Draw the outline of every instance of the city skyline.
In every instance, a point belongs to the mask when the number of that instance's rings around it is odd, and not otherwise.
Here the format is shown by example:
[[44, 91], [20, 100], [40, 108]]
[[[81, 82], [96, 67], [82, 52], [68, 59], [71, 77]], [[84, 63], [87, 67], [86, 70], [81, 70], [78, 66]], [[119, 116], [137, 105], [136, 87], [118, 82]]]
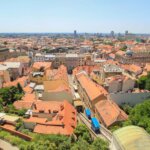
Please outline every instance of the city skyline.
[[125, 0], [127, 1], [113, 0], [107, 0], [109, 1], [101, 0], [102, 1], [96, 0], [93, 1], [89, 0], [79, 0], [73, 1], [63, 0], [59, 1], [45, 0], [44, 2], [41, 0], [28, 0], [20, 2], [19, 0], [10, 1], [6, 0], [0, 3], [0, 16], [1, 20], [0, 29], [0, 33], [21, 33], [19, 32], [26, 33], [72, 33], [75, 29], [79, 33], [85, 33], [83, 32], [92, 33], [110, 33], [110, 31], [114, 31], [116, 33], [123, 33], [127, 30], [132, 33], [150, 33], [150, 29], [149, 28], [150, 24], [150, 20], [148, 18], [148, 14], [150, 14], [150, 8], [149, 10], [150, 2], [147, 0], [140, 1], [132, 0], [134, 1]]

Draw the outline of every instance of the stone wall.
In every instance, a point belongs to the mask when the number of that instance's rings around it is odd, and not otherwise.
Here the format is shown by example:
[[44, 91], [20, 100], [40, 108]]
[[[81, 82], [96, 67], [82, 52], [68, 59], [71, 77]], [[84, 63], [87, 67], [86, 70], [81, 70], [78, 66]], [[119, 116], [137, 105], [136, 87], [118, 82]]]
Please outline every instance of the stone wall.
[[121, 106], [121, 105], [125, 103], [130, 105], [133, 106], [137, 104], [142, 102], [147, 99], [150, 98], [150, 92], [144, 92], [140, 93], [111, 93], [109, 96], [109, 98], [115, 102], [119, 105]]

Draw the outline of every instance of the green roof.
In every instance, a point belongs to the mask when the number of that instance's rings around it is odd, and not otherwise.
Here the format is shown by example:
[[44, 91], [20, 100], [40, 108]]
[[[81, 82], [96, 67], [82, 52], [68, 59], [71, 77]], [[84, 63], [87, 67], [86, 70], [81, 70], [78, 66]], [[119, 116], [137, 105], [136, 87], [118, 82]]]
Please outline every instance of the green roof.
[[142, 128], [135, 126], [129, 126], [116, 130], [113, 134], [114, 138], [116, 139], [121, 149], [122, 150], [150, 150], [150, 135]]

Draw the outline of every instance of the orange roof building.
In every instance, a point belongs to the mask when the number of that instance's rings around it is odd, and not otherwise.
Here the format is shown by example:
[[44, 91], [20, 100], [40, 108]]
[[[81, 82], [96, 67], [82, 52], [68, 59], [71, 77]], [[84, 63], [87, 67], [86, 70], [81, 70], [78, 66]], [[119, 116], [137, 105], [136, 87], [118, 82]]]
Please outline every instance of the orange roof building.
[[107, 94], [108, 94], [106, 90], [101, 86], [93, 82], [88, 76], [85, 72], [80, 72], [80, 73], [76, 75], [78, 87], [78, 91], [80, 95], [87, 105], [92, 108], [96, 102], [97, 102], [102, 99], [107, 99]]
[[29, 93], [31, 94], [27, 93], [22, 97], [22, 100], [15, 101], [13, 104], [16, 109], [31, 109], [32, 106], [35, 101], [40, 101], [36, 99], [35, 93]]
[[46, 134], [58, 134], [69, 135], [73, 134], [73, 132], [77, 124], [77, 119], [76, 117], [77, 113], [74, 107], [69, 103], [65, 100], [63, 102], [51, 101], [52, 102], [42, 101], [36, 102], [33, 104], [32, 111], [32, 117], [28, 118], [30, 119], [25, 119], [24, 122], [26, 128], [33, 128], [33, 131], [37, 133]]
[[142, 74], [143, 71], [141, 67], [137, 65], [133, 64], [129, 65], [122, 65], [122, 67], [125, 71], [125, 72], [130, 74], [131, 76], [136, 77], [138, 75]]
[[120, 121], [124, 121], [128, 119], [128, 117], [126, 113], [122, 110], [121, 110], [117, 104], [110, 100], [102, 100], [95, 104], [95, 111], [98, 117], [101, 122], [102, 123], [107, 127], [108, 127]]
[[64, 81], [66, 80], [54, 80], [50, 81], [44, 81], [43, 86], [44, 84], [44, 91], [47, 92], [53, 92], [66, 91], [70, 93], [71, 92], [70, 89], [69, 84]]
[[25, 86], [28, 82], [28, 77], [26, 76], [22, 76], [24, 77], [18, 78], [16, 80], [4, 83], [3, 86], [4, 87], [17, 86], [17, 85], [19, 82], [22, 87], [26, 87]]
[[99, 67], [97, 66], [79, 66], [74, 69], [73, 70], [73, 74], [74, 76], [79, 73], [79, 72], [84, 71], [88, 74], [89, 74], [93, 71], [95, 70], [99, 70]]
[[19, 56], [16, 58], [12, 58], [5, 60], [8, 62], [19, 62], [29, 64], [30, 62], [30, 58], [27, 56]]
[[51, 68], [51, 62], [35, 62], [32, 67], [33, 72], [34, 71], [39, 71], [42, 67], [45, 71], [46, 70]]

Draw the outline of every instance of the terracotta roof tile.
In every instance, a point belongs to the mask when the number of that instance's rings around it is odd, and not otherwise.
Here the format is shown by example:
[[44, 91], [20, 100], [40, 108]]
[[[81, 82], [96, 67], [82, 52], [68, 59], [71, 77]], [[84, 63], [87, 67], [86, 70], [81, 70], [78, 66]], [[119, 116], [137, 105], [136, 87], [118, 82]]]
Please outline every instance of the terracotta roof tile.
[[24, 87], [27, 82], [28, 78], [27, 76], [23, 76], [23, 77], [17, 79], [11, 82], [4, 83], [3, 86], [4, 87], [17, 86], [17, 85], [19, 82], [21, 86]]
[[119, 106], [112, 101], [110, 100], [102, 100], [95, 104], [95, 107], [97, 111], [100, 115], [103, 121], [107, 127], [111, 126], [112, 124], [116, 122], [121, 121], [127, 120], [128, 117], [125, 112], [118, 107]]
[[[31, 122], [35, 122], [36, 124], [35, 129], [34, 127], [34, 132], [38, 133], [47, 134], [59, 134], [70, 135], [72, 134], [75, 127], [76, 127], [77, 121], [76, 115], [77, 115], [75, 108], [69, 103], [66, 100], [62, 102], [53, 101], [47, 102], [43, 101], [39, 102], [35, 102], [33, 106], [33, 117], [28, 118], [30, 119], [26, 119], [23, 121]], [[48, 114], [52, 117], [50, 120], [46, 118], [41, 118], [34, 116], [34, 111], [36, 114], [37, 115], [40, 110], [43, 110], [45, 114], [46, 113], [50, 113]], [[55, 110], [55, 114], [54, 116], [52, 115]]]
[[35, 62], [32, 67], [33, 68], [38, 70], [39, 69], [42, 67], [44, 67], [44, 70], [46, 70], [50, 68], [51, 68], [51, 62]]
[[77, 75], [77, 79], [80, 83], [82, 87], [83, 88], [84, 88], [91, 101], [98, 97], [98, 96], [102, 95], [106, 95], [107, 93], [107, 91], [101, 86], [95, 83], [84, 73], [80, 73], [78, 74]]

